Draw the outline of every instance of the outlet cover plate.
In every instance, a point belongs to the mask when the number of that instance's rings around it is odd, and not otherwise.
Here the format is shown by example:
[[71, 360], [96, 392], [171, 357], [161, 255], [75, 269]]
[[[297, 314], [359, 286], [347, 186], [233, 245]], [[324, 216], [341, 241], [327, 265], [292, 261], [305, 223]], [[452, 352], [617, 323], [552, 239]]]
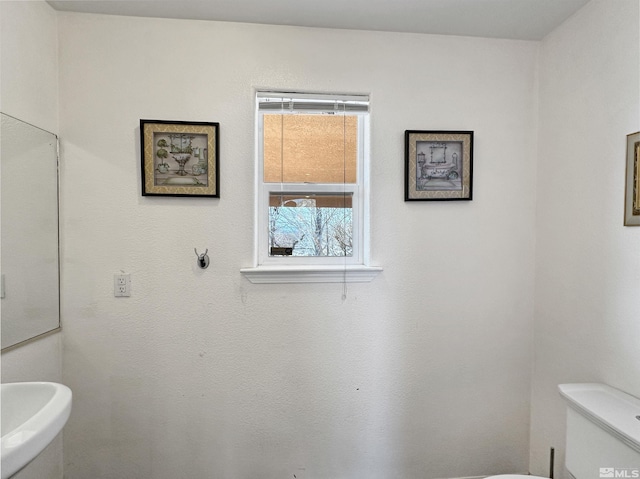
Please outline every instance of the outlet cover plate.
[[131, 278], [130, 274], [114, 274], [114, 297], [131, 297]]

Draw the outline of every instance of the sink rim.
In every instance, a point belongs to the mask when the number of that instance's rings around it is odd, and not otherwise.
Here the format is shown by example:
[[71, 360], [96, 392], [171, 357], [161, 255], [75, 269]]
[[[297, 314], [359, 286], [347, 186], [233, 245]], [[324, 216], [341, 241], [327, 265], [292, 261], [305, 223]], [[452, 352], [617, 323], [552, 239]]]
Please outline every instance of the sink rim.
[[66, 386], [56, 382], [20, 382], [1, 384], [3, 396], [10, 389], [24, 389], [32, 386], [53, 388], [53, 394], [36, 413], [30, 417], [21, 424], [1, 437], [1, 479], [7, 479], [25, 466], [41, 453], [46, 447], [60, 432], [66, 423], [70, 415], [72, 403], [72, 391]]

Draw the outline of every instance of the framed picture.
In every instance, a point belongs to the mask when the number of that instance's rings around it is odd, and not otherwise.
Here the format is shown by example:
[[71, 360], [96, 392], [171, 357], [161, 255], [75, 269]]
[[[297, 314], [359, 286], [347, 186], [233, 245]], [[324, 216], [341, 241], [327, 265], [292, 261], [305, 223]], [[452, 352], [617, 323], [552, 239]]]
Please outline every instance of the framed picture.
[[186, 196], [219, 197], [219, 123], [148, 120], [140, 120], [142, 175], [142, 196]]
[[472, 200], [473, 144], [473, 131], [427, 131], [405, 130], [405, 201], [450, 200]]
[[638, 132], [627, 136], [627, 152], [626, 175], [625, 202], [625, 215], [624, 226], [640, 226], [640, 132]]

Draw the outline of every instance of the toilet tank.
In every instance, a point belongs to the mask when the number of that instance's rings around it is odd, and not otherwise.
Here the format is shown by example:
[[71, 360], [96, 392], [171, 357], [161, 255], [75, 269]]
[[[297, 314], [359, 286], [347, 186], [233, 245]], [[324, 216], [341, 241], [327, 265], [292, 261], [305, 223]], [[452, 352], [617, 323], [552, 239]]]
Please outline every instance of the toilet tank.
[[566, 457], [565, 464], [567, 470], [575, 479], [591, 479], [612, 478], [640, 479], [640, 399], [634, 397], [604, 384], [590, 383], [586, 384], [559, 384], [560, 393], [567, 401]]

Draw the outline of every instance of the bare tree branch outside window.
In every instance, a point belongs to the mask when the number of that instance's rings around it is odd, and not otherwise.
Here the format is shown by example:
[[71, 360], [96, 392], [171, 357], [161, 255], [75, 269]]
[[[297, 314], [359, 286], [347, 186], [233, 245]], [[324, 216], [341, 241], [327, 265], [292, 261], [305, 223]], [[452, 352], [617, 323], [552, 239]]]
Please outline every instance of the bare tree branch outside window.
[[351, 208], [331, 207], [316, 207], [314, 199], [301, 198], [294, 200], [289, 199], [281, 206], [270, 206], [269, 211], [269, 235], [270, 247], [293, 247], [293, 256], [313, 256], [330, 257], [351, 256], [353, 252], [353, 225]]

